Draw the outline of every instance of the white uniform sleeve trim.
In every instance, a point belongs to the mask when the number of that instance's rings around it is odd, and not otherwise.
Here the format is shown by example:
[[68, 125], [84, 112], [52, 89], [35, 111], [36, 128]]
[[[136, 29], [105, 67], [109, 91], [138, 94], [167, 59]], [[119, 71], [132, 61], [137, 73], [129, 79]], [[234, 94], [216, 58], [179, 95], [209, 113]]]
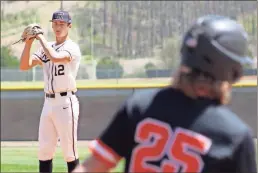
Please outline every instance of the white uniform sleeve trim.
[[117, 161], [113, 155], [114, 154], [112, 154], [99, 144], [98, 141], [95, 140], [91, 142], [90, 147], [92, 148], [99, 154], [109, 161], [115, 164], [117, 163]]

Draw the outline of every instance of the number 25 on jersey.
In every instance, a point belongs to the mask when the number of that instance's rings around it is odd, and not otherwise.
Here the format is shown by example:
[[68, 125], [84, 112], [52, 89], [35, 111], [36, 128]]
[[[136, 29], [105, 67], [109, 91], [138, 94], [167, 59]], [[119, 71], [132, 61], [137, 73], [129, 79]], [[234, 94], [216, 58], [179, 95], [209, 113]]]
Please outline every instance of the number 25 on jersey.
[[[169, 125], [163, 122], [149, 118], [147, 118], [139, 124], [136, 130], [135, 139], [139, 144], [134, 150], [132, 154], [130, 168], [129, 172], [178, 172], [181, 166], [183, 172], [201, 172], [204, 166], [203, 159], [202, 161], [201, 155], [205, 155], [211, 147], [211, 140], [208, 138], [192, 131], [180, 128], [176, 128], [175, 131], [172, 131]], [[162, 160], [159, 167], [146, 162], [150, 161], [158, 161]], [[166, 154], [169, 159], [161, 160]]]

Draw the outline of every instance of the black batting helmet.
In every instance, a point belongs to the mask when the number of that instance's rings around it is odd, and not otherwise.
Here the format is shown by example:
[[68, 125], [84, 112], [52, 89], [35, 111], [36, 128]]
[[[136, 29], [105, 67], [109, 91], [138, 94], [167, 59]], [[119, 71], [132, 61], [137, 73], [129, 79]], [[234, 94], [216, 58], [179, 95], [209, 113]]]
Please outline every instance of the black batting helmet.
[[205, 73], [211, 76], [215, 80], [236, 82], [242, 75], [243, 71], [243, 64], [251, 64], [251, 58], [247, 57], [248, 41], [247, 34], [242, 26], [235, 21], [226, 17], [213, 15], [215, 16], [205, 16], [198, 19], [189, 30], [185, 34], [181, 48], [182, 64]]

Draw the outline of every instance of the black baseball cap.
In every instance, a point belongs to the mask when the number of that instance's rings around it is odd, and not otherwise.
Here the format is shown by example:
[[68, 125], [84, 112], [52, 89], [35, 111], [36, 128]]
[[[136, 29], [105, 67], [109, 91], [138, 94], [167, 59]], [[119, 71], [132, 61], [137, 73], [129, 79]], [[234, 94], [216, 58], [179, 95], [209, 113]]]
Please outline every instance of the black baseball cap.
[[59, 10], [59, 11], [54, 12], [52, 16], [52, 20], [50, 20], [50, 22], [53, 22], [53, 20], [57, 20], [62, 21], [69, 23], [73, 22], [71, 20], [71, 18], [68, 12], [66, 11]]

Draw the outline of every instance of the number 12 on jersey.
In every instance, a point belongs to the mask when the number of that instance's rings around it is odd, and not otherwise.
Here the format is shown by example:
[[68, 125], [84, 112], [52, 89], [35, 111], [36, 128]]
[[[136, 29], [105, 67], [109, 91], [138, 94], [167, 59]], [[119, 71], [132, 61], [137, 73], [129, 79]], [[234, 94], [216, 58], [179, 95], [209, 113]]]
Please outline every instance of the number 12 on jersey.
[[[182, 168], [182, 172], [201, 172], [204, 166], [203, 159], [202, 161], [201, 155], [205, 155], [209, 150], [211, 146], [211, 140], [208, 138], [192, 131], [180, 128], [176, 128], [173, 132], [168, 124], [149, 118], [147, 118], [139, 124], [136, 130], [135, 137], [135, 141], [139, 143], [139, 144], [134, 150], [132, 154], [130, 168], [129, 172], [178, 172], [181, 166]], [[160, 166], [157, 166], [147, 163], [149, 161], [158, 161], [162, 159], [166, 154], [169, 159], [162, 160]]]
[[57, 65], [54, 66], [55, 74], [54, 72], [55, 76], [60, 76], [65, 74], [64, 71], [64, 65], [62, 64], [59, 65], [55, 66]]

